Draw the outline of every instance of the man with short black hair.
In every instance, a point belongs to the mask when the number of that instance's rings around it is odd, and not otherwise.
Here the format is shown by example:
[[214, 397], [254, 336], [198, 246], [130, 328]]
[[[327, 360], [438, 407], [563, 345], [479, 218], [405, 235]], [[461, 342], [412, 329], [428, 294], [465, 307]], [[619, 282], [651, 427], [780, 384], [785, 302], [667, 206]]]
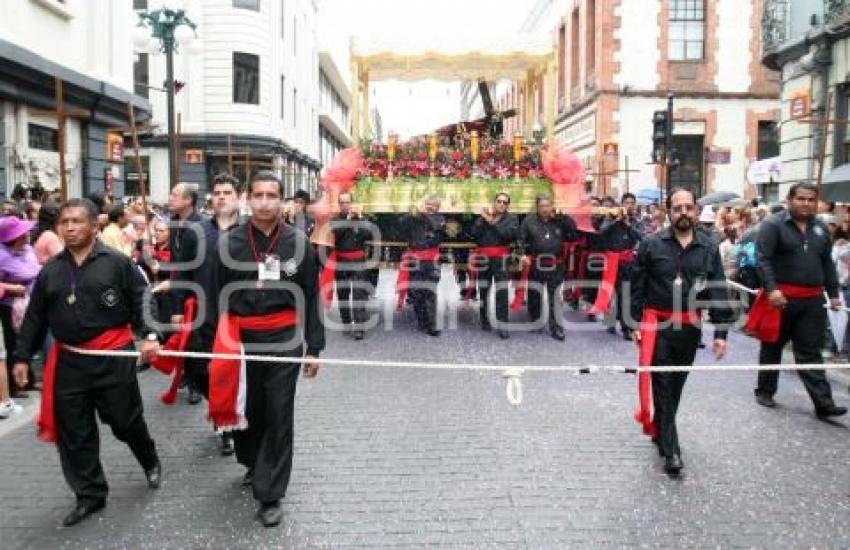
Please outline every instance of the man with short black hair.
[[[303, 376], [313, 378], [318, 372], [318, 365], [312, 361], [324, 348], [325, 338], [318, 292], [318, 272], [315, 251], [304, 234], [281, 221], [282, 184], [273, 172], [263, 171], [256, 173], [249, 186], [248, 197], [252, 213], [249, 221], [223, 234], [216, 255], [216, 282], [214, 294], [220, 301], [220, 315], [213, 349], [214, 353], [262, 355], [303, 359]], [[254, 498], [261, 504], [257, 515], [264, 526], [271, 527], [280, 523], [282, 516], [280, 501], [285, 495], [292, 470], [295, 391], [299, 373], [299, 363], [280, 363], [247, 361], [243, 366], [239, 360], [212, 359], [209, 365], [210, 387], [209, 416], [215, 426], [224, 430], [235, 430], [237, 460], [248, 469], [242, 483], [252, 486]]]
[[[819, 364], [823, 362], [821, 351], [826, 325], [824, 291], [829, 297], [829, 306], [835, 310], [841, 307], [837, 274], [831, 253], [832, 245], [827, 227], [816, 218], [817, 187], [810, 183], [795, 183], [788, 191], [788, 210], [770, 216], [760, 224], [757, 238], [758, 262], [763, 288], [752, 307], [746, 328], [762, 341], [759, 357], [760, 364], [779, 364], [782, 360], [782, 348], [791, 340], [796, 364]], [[848, 409], [834, 405], [830, 386], [823, 369], [797, 370], [797, 372], [814, 404], [817, 418], [827, 418], [844, 415]], [[758, 404], [771, 408], [777, 406], [773, 398], [777, 390], [779, 372], [765, 370], [759, 372], [755, 393]]]
[[39, 274], [21, 329], [15, 356], [14, 377], [20, 386], [26, 385], [28, 367], [34, 352], [40, 349], [48, 328], [57, 339], [44, 365], [44, 384], [38, 425], [40, 438], [57, 444], [64, 477], [78, 499], [76, 506], [63, 520], [64, 525], [74, 525], [104, 507], [108, 489], [99, 455], [99, 439], [96, 415], [111, 428], [116, 438], [128, 445], [144, 471], [150, 489], [158, 488], [161, 480], [161, 465], [144, 419], [142, 400], [136, 375], [135, 358], [76, 354], [66, 349], [66, 345], [101, 351], [132, 349], [134, 336], [142, 342], [138, 345], [142, 362], [149, 362], [159, 351], [158, 334], [145, 320], [156, 317], [156, 302], [146, 304], [152, 310], [149, 318], [144, 313], [146, 284], [139, 270], [130, 259], [97, 241], [97, 208], [88, 199], [72, 199], [62, 206], [58, 226], [66, 248], [50, 260]]

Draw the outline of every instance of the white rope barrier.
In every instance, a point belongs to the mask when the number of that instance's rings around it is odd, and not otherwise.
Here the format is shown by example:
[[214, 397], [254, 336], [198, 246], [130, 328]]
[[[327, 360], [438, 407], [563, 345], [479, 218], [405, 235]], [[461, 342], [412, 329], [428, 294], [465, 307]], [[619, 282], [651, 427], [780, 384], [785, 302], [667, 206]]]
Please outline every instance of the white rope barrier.
[[[775, 364], [769, 365], [741, 364], [683, 365], [640, 367], [632, 365], [605, 365], [595, 364], [573, 365], [507, 365], [435, 362], [390, 361], [332, 358], [316, 358], [309, 361], [321, 365], [414, 369], [425, 370], [456, 370], [500, 372], [506, 383], [506, 397], [512, 405], [520, 405], [524, 398], [522, 383], [522, 378], [526, 372], [566, 372], [576, 374], [658, 372], [721, 372], [772, 371], [829, 370], [850, 370], [850, 363], [812, 364]], [[160, 356], [168, 357], [211, 359], [242, 360], [254, 362], [296, 364], [305, 363], [305, 357], [284, 357], [264, 355], [217, 354], [202, 352], [191, 352], [161, 351]], [[85, 350], [66, 345], [66, 349], [75, 353], [89, 356], [139, 358], [140, 352], [127, 350]]]

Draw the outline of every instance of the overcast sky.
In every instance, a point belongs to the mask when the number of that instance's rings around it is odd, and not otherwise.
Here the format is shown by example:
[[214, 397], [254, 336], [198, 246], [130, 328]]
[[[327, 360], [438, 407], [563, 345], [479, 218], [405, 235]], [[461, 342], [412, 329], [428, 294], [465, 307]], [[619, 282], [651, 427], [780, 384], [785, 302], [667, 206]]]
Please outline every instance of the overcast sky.
[[[503, 33], [511, 35], [516, 33], [536, 0], [319, 0], [319, 48], [331, 50], [343, 76], [347, 81], [350, 74], [348, 52], [349, 37], [353, 35], [366, 37], [379, 36], [403, 42], [405, 37], [416, 36], [418, 41], [432, 36], [449, 37], [483, 32], [489, 35]], [[422, 134], [457, 120], [459, 113], [459, 84], [447, 82], [423, 82], [405, 83], [386, 82], [372, 84], [371, 104], [379, 108], [384, 124], [384, 131], [395, 131], [404, 136]]]

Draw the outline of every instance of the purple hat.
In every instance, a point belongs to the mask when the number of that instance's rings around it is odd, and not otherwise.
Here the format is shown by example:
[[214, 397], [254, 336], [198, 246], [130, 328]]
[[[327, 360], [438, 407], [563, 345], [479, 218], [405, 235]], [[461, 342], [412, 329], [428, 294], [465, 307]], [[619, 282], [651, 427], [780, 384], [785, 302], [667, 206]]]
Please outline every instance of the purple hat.
[[21, 219], [15, 216], [6, 216], [4, 217], [0, 217], [0, 243], [8, 243], [16, 240], [21, 236], [29, 232], [34, 225], [34, 222]]

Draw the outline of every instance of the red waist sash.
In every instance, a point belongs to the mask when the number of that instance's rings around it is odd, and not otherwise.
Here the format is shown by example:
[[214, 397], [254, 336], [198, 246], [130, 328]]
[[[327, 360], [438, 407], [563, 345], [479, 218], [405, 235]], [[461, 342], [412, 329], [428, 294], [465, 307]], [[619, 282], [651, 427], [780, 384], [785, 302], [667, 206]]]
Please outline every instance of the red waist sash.
[[[750, 310], [747, 322], [745, 326], [745, 331], [765, 343], [775, 343], [779, 340], [782, 315], [782, 310], [770, 305], [767, 292], [760, 290]], [[795, 299], [809, 299], [823, 296], [824, 289], [820, 287], [808, 287], [779, 283], [776, 288], [781, 291], [786, 298]]]
[[539, 262], [542, 267], [554, 267], [563, 261], [563, 256], [541, 255], [528, 254], [523, 259], [523, 265], [520, 276], [511, 306], [511, 311], [519, 311], [524, 303], [527, 291], [529, 277], [532, 267]]
[[[641, 340], [639, 350], [639, 367], [651, 367], [656, 343], [659, 322], [669, 322], [675, 324], [697, 326], [701, 320], [700, 312], [685, 311], [681, 312], [674, 312], [645, 307], [640, 327]], [[655, 438], [657, 429], [653, 420], [651, 377], [650, 372], [642, 371], [638, 373], [638, 390], [639, 404], [634, 416], [636, 421], [642, 425], [644, 434]]]
[[[151, 362], [151, 366], [166, 374], [174, 374], [169, 389], [160, 396], [162, 402], [169, 405], [175, 403], [177, 392], [182, 380], [185, 358], [181, 357], [168, 357], [157, 355]], [[163, 346], [163, 350], [180, 352], [186, 351], [191, 333], [192, 324], [194, 320], [197, 307], [197, 300], [193, 295], [185, 300], [183, 310], [184, 321], [178, 331], [170, 336]]]
[[349, 262], [363, 262], [366, 258], [366, 252], [361, 249], [344, 251], [338, 250], [333, 250], [329, 256], [320, 275], [319, 282], [320, 293], [322, 304], [326, 309], [331, 307], [333, 296], [335, 276], [338, 262], [342, 261]]
[[636, 261], [636, 252], [632, 249], [620, 251], [608, 251], [604, 253], [605, 259], [605, 266], [595, 302], [589, 312], [592, 314], [607, 313], [610, 307], [611, 300], [614, 295], [619, 269], [620, 263], [630, 263]]
[[467, 286], [464, 293], [464, 300], [470, 300], [476, 287], [478, 279], [478, 271], [476, 263], [480, 258], [493, 259], [503, 259], [510, 256], [511, 250], [510, 246], [479, 246], [470, 252], [468, 260], [468, 271]]
[[[240, 359], [230, 359], [212, 358], [209, 364], [209, 418], [217, 428], [231, 429], [244, 427], [246, 423], [245, 418], [245, 393], [246, 384], [245, 373]], [[270, 314], [254, 316], [236, 316], [225, 312], [219, 319], [212, 352], [216, 354], [238, 355], [242, 353], [242, 330], [265, 331], [294, 326], [297, 322], [296, 310], [289, 309]]]
[[409, 286], [410, 274], [413, 262], [434, 262], [438, 261], [440, 254], [438, 246], [433, 248], [423, 249], [419, 250], [407, 249], [402, 256], [399, 268], [397, 283], [397, 292], [398, 296], [397, 309], [401, 310], [404, 306]]
[[[55, 442], [57, 437], [55, 421], [54, 403], [55, 385], [55, 375], [59, 352], [66, 349], [66, 345], [57, 341], [51, 346], [44, 364], [42, 398], [37, 424], [38, 437], [42, 440], [48, 442]], [[108, 329], [89, 341], [73, 345], [77, 348], [89, 350], [120, 350], [133, 342], [133, 335], [129, 325]]]

